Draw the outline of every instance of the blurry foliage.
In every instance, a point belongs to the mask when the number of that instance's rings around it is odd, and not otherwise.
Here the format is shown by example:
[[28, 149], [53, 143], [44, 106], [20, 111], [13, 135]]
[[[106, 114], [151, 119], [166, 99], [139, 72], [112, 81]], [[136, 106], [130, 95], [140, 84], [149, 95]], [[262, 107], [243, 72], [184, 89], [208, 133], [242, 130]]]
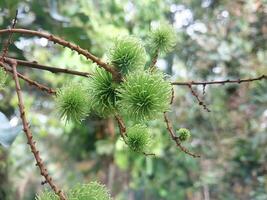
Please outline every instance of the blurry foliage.
[[[153, 141], [151, 152], [156, 153], [156, 157], [146, 157], [129, 151], [123, 144], [112, 120], [104, 120], [94, 116], [83, 121], [82, 125], [70, 123], [66, 125], [56, 113], [54, 99], [21, 82], [23, 89], [32, 129], [41, 153], [48, 165], [49, 170], [58, 183], [69, 189], [78, 182], [87, 182], [97, 178], [106, 184], [116, 199], [162, 199], [166, 200], [189, 199], [212, 199], [246, 199], [265, 200], [267, 191], [267, 151], [266, 147], [267, 139], [267, 81], [256, 83], [206, 87], [205, 101], [213, 112], [207, 113], [199, 107], [187, 88], [175, 87], [176, 96], [171, 114], [175, 130], [184, 127], [191, 130], [191, 141], [184, 144], [203, 155], [200, 159], [191, 158], [179, 151], [169, 137], [162, 120], [156, 120], [149, 123]], [[145, 1], [105, 0], [93, 1], [81, 0], [77, 1], [69, 0], [60, 1], [44, 0], [1, 0], [0, 5], [0, 24], [2, 29], [8, 27], [16, 9], [19, 11], [17, 27], [21, 27], [35, 30], [41, 29], [61, 37], [89, 50], [96, 55], [108, 60], [108, 51], [115, 37], [132, 34], [145, 40], [160, 21], [168, 21], [175, 26], [178, 43], [170, 53], [160, 58], [157, 65], [171, 75], [171, 80], [213, 80], [223, 78], [253, 77], [267, 73], [267, 29], [266, 14], [267, 4], [266, 0], [233, 1], [204, 0], [200, 1], [186, 0], [151, 0]], [[0, 199], [34, 199], [35, 192], [40, 189], [39, 184], [41, 180], [34, 165], [32, 156], [26, 145], [25, 138], [20, 135], [10, 150], [0, 150]], [[91, 63], [69, 50], [56, 46], [44, 39], [14, 34], [14, 43], [10, 46], [9, 55], [24, 59], [35, 60], [43, 64], [89, 71], [93, 69]], [[8, 77], [6, 90], [0, 92], [0, 110], [14, 120], [18, 117], [17, 103], [12, 79]], [[19, 70], [32, 78], [56, 88], [75, 78], [64, 75], [55, 75], [48, 72], [40, 73], [36, 70], [19, 68]], [[202, 87], [195, 87], [202, 98]], [[6, 176], [5, 170], [8, 170], [9, 183]], [[131, 121], [127, 121], [127, 126], [133, 125]], [[0, 37], [1, 45], [5, 38]], [[147, 52], [150, 46], [146, 44]]]

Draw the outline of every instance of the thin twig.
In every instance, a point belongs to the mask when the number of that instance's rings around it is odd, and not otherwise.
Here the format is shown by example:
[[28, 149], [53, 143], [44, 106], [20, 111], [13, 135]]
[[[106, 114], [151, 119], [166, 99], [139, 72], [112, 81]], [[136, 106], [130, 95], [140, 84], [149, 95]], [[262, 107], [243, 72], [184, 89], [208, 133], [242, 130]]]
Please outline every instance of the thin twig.
[[[164, 114], [164, 120], [166, 124], [166, 127], [172, 139], [173, 140], [175, 141], [177, 146], [184, 152], [189, 155], [193, 157], [200, 157], [199, 155], [192, 153], [184, 147], [181, 145], [181, 141], [180, 141], [179, 137], [176, 136], [173, 130], [172, 124], [171, 123], [167, 116], [167, 112], [162, 113]], [[174, 88], [172, 88], [171, 96], [170, 105], [172, 105], [174, 100]]]
[[182, 145], [180, 140], [179, 137], [176, 136], [173, 130], [173, 128], [170, 121], [167, 116], [167, 114], [168, 113], [164, 112], [164, 118], [166, 125], [168, 131], [170, 135], [172, 140], [175, 141], [176, 144], [179, 149], [180, 147], [180, 150], [189, 155], [196, 158], [196, 157], [200, 157], [201, 156], [194, 153], [192, 153], [187, 149], [183, 146]]
[[157, 49], [154, 54], [152, 58], [150, 68], [153, 69], [154, 69], [158, 59], [159, 54], [159, 50]]
[[52, 73], [63, 73], [68, 74], [81, 76], [86, 77], [90, 77], [92, 74], [88, 72], [82, 72], [74, 70], [72, 70], [64, 68], [60, 68], [48, 66], [39, 64], [36, 62], [31, 62], [23, 60], [21, 60], [13, 58], [7, 58], [7, 57], [3, 59], [6, 61], [7, 61], [11, 59], [16, 60], [18, 64], [18, 65], [32, 68], [37, 69], [49, 71]]
[[126, 135], [126, 127], [122, 118], [118, 115], [116, 115], [115, 118], [117, 121], [119, 127], [120, 133], [121, 136], [126, 144], [127, 144]]
[[194, 85], [213, 85], [217, 84], [218, 85], [222, 85], [232, 83], [241, 84], [239, 83], [251, 82], [261, 80], [267, 79], [267, 75], [261, 75], [261, 76], [254, 78], [240, 79], [236, 79], [230, 80], [230, 79], [219, 81], [195, 81], [179, 82], [173, 82], [170, 84], [175, 85], [185, 86]]
[[35, 146], [36, 142], [33, 140], [33, 136], [26, 118], [25, 109], [24, 103], [18, 77], [17, 70], [16, 71], [17, 63], [15, 62], [13, 63], [12, 64], [13, 76], [15, 83], [16, 87], [16, 91], [18, 99], [18, 103], [20, 112], [20, 116], [23, 124], [23, 130], [27, 138], [28, 142], [29, 145], [36, 161], [36, 165], [38, 166], [40, 170], [40, 174], [45, 178], [45, 180], [50, 186], [55, 193], [59, 196], [61, 200], [66, 200], [66, 198], [62, 191], [56, 186], [51, 177], [48, 173], [48, 171], [44, 164], [44, 163], [40, 156], [39, 152]]
[[200, 105], [208, 112], [210, 112], [210, 110], [207, 106], [204, 101], [200, 99], [197, 93], [193, 90], [192, 86], [195, 85], [202, 85], [203, 87], [203, 92], [202, 90], [203, 96], [204, 96], [206, 92], [205, 91], [206, 86], [209, 85], [222, 85], [232, 83], [230, 84], [236, 83], [234, 84], [239, 84], [249, 82], [257, 81], [267, 79], [267, 76], [265, 75], [261, 75], [261, 76], [254, 78], [240, 79], [230, 80], [230, 79], [219, 81], [202, 81], [196, 82], [198, 81], [179, 82], [172, 82], [171, 85], [188, 86], [192, 94], [197, 100], [199, 104]]
[[[11, 43], [12, 39], [12, 36], [13, 32], [10, 32], [8, 36], [8, 38], [3, 47], [2, 55], [1, 56], [0, 61], [4, 61], [2, 60], [7, 56], [9, 47]], [[10, 30], [14, 29], [17, 22], [17, 20], [18, 10], [16, 10], [15, 16], [12, 22], [12, 24]]]
[[72, 50], [77, 52], [77, 53], [82, 55], [85, 56], [85, 57], [112, 74], [114, 79], [116, 80], [120, 80], [121, 78], [120, 73], [116, 71], [113, 67], [103, 61], [99, 58], [92, 54], [88, 51], [84, 49], [77, 45], [76, 45], [64, 40], [64, 39], [57, 37], [51, 34], [42, 32], [24, 29], [3, 29], [1, 30], [0, 31], [0, 35], [4, 33], [19, 33], [24, 34], [33, 35], [45, 38], [55, 43], [59, 44]]
[[[47, 92], [49, 94], [55, 94], [56, 92], [56, 91], [48, 87], [36, 82], [37, 81], [34, 81], [27, 77], [17, 72], [18, 77], [22, 79], [27, 82], [30, 86], [34, 86], [38, 89], [42, 91]], [[0, 65], [7, 71], [11, 73], [13, 73], [13, 72], [12, 68], [7, 65], [7, 64], [0, 62]]]
[[202, 106], [204, 110], [207, 110], [205, 111], [210, 112], [210, 110], [205, 103], [205, 102], [200, 99], [197, 93], [193, 90], [192, 85], [189, 84], [188, 86], [192, 94], [197, 100], [200, 106]]

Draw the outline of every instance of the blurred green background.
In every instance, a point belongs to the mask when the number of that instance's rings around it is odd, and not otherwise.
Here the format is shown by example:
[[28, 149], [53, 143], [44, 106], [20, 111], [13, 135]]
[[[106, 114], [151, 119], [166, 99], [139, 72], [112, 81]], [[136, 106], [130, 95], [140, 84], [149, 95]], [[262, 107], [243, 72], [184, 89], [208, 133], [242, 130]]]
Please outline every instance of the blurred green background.
[[[47, 95], [24, 83], [23, 88], [30, 124], [42, 156], [45, 160], [51, 174], [59, 185], [66, 189], [78, 182], [86, 182], [97, 180], [107, 185], [113, 197], [117, 200], [213, 200], [222, 199], [231, 200], [240, 199], [267, 200], [267, 80], [259, 82], [233, 85], [213, 86], [206, 87], [205, 101], [212, 112], [208, 113], [202, 109], [186, 87], [175, 86], [175, 99], [170, 116], [176, 128], [185, 127], [191, 129], [193, 139], [185, 144], [191, 150], [202, 155], [200, 159], [192, 158], [179, 151], [167, 133], [163, 119], [151, 121], [149, 125], [152, 130], [154, 142], [152, 151], [156, 153], [156, 157], [147, 157], [129, 152], [124, 146], [118, 135], [118, 129], [113, 119], [102, 119], [93, 115], [81, 124], [65, 124], [57, 114], [53, 97]], [[162, 21], [169, 21], [177, 30], [178, 42], [172, 53], [162, 55], [158, 61], [158, 67], [171, 76], [171, 80], [181, 81], [192, 80], [207, 80], [254, 77], [267, 73], [267, 0], [261, 0], [144, 0], [140, 1], [110, 0], [0, 0], [0, 29], [8, 28], [18, 8], [18, 27], [49, 32], [74, 43], [105, 59], [113, 38], [117, 36], [131, 34], [141, 38], [145, 45], [150, 29]], [[0, 148], [0, 200], [33, 200], [36, 192], [44, 189], [40, 184], [42, 180], [26, 142], [25, 136], [21, 133], [9, 149]], [[9, 56], [53, 66], [64, 67], [84, 71], [91, 71], [91, 63], [73, 52], [55, 45], [43, 38], [32, 37], [15, 34], [9, 52]], [[19, 115], [13, 80], [9, 77], [7, 87], [0, 91], [0, 111], [6, 114], [13, 124], [18, 120]], [[19, 67], [19, 71], [38, 81], [54, 88], [58, 88], [75, 77]], [[202, 87], [195, 88], [202, 99]], [[1, 47], [6, 37], [0, 36]]]

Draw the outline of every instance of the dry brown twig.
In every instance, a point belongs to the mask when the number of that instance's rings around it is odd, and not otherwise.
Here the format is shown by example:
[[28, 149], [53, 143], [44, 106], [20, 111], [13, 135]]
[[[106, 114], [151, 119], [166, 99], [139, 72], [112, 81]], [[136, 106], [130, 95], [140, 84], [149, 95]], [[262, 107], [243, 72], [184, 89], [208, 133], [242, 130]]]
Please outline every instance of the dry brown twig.
[[[33, 86], [40, 90], [48, 93], [49, 94], [54, 94], [57, 92], [51, 88], [50, 88], [39, 83], [30, 79], [27, 77], [19, 73], [17, 73], [17, 74], [19, 78], [24, 80], [25, 81], [31, 86]], [[7, 71], [12, 74], [13, 72], [11, 67], [5, 63], [1, 62], [0, 61], [0, 65]]]
[[126, 137], [127, 136], [126, 133], [126, 127], [122, 118], [118, 115], [116, 115], [115, 118], [118, 124], [120, 132], [120, 134], [126, 144], [127, 144]]
[[171, 123], [167, 116], [167, 114], [168, 113], [164, 112], [164, 120], [166, 124], [168, 132], [169, 132], [172, 139], [173, 140], [175, 141], [176, 145], [180, 150], [189, 155], [196, 158], [199, 157], [201, 156], [191, 152], [183, 146], [182, 145], [180, 140], [179, 137], [176, 136]]
[[53, 181], [52, 177], [49, 174], [47, 169], [44, 164], [43, 160], [41, 159], [40, 154], [36, 147], [36, 143], [33, 139], [33, 136], [29, 126], [29, 124], [26, 117], [25, 108], [23, 99], [20, 85], [16, 68], [18, 63], [14, 62], [11, 64], [12, 68], [14, 81], [15, 81], [16, 91], [18, 99], [18, 104], [20, 112], [20, 116], [22, 120], [23, 126], [23, 130], [27, 138], [28, 142], [28, 143], [36, 161], [36, 165], [38, 166], [40, 170], [40, 174], [45, 178], [45, 182], [49, 184], [52, 190], [59, 196], [61, 200], [66, 200], [66, 198], [64, 194]]
[[202, 94], [203, 92], [203, 98], [206, 93], [206, 89], [205, 91], [207, 85], [223, 85], [231, 83], [232, 84], [238, 84], [250, 82], [258, 81], [262, 80], [267, 79], [267, 77], [266, 75], [262, 75], [260, 76], [255, 78], [239, 79], [231, 79], [233, 80], [228, 79], [219, 81], [196, 81], [178, 82], [174, 82], [170, 83], [173, 85], [182, 86], [187, 86], [190, 90], [192, 94], [197, 100], [200, 106], [201, 106], [208, 112], [210, 112], [210, 110], [207, 106], [203, 100], [201, 100], [197, 93], [194, 91], [192, 86], [197, 85], [202, 85], [203, 87]]
[[[13, 73], [13, 72], [12, 68], [8, 66], [3, 63], [4, 61], [10, 64], [10, 63], [12, 64], [15, 62], [11, 59], [7, 58], [6, 57], [8, 53], [9, 46], [11, 45], [12, 37], [13, 32], [11, 31], [15, 28], [17, 21], [18, 10], [16, 10], [15, 16], [12, 22], [11, 28], [7, 30], [10, 30], [7, 41], [4, 43], [3, 48], [2, 54], [0, 60], [0, 65], [7, 71], [11, 73]], [[19, 78], [20, 78], [29, 83], [29, 85], [32, 85], [43, 91], [47, 92], [50, 94], [55, 94], [55, 92], [54, 90], [36, 82], [25, 76], [19, 73], [17, 73]], [[17, 61], [16, 64], [17, 66]]]
[[237, 79], [228, 79], [219, 81], [213, 80], [215, 81], [196, 81], [178, 82], [173, 82], [170, 84], [174, 85], [185, 86], [200, 85], [204, 86], [209, 85], [222, 85], [232, 83], [240, 84], [243, 83], [257, 81], [267, 79], [267, 75], [262, 75], [260, 76], [255, 78]]
[[[172, 140], [175, 141], [176, 145], [180, 150], [189, 155], [196, 158], [196, 157], [200, 157], [200, 156], [196, 154], [191, 152], [182, 145], [180, 140], [179, 137], [177, 137], [175, 133], [171, 123], [169, 119], [168, 120], [167, 112], [163, 112], [164, 120], [166, 124], [167, 131], [168, 131], [170, 135]], [[172, 92], [171, 97], [170, 104], [171, 106], [174, 100], [174, 90], [172, 87]]]
[[55, 36], [51, 34], [42, 32], [24, 29], [4, 29], [0, 30], [0, 35], [4, 33], [17, 33], [30, 35], [34, 35], [40, 37], [42, 37], [48, 39], [48, 40], [63, 46], [63, 47], [67, 47], [72, 50], [77, 52], [79, 54], [84, 56], [88, 59], [95, 63], [99, 66], [103, 68], [107, 71], [111, 73], [115, 81], [116, 80], [121, 80], [121, 78], [120, 73], [116, 71], [113, 67], [103, 61], [99, 58], [95, 56], [88, 51], [84, 49], [83, 49], [77, 45], [75, 45], [61, 38]]
[[155, 66], [157, 62], [159, 54], [159, 50], [157, 49], [153, 57], [152, 58], [151, 64], [150, 67], [151, 69], [155, 68]]
[[197, 100], [199, 105], [203, 107], [203, 109], [207, 111], [208, 112], [210, 112], [210, 110], [207, 106], [204, 101], [201, 100], [197, 93], [193, 90], [192, 85], [188, 85], [189, 89], [190, 89], [191, 93]]
[[72, 70], [64, 68], [53, 67], [45, 65], [38, 64], [38, 63], [34, 61], [32, 62], [27, 61], [23, 60], [21, 60], [13, 58], [9, 58], [5, 57], [4, 60], [6, 62], [8, 62], [10, 60], [14, 60], [19, 64], [17, 65], [22, 66], [36, 69], [48, 71], [52, 73], [62, 73], [67, 74], [80, 76], [85, 77], [90, 77], [92, 74], [88, 72], [82, 72], [74, 70]]
[[[4, 61], [2, 60], [7, 56], [9, 47], [11, 43], [12, 39], [12, 31], [8, 36], [8, 38], [6, 42], [4, 43], [2, 53], [0, 60], [0, 61]], [[12, 22], [12, 24], [10, 30], [14, 29], [16, 25], [17, 21], [18, 10], [16, 10], [15, 16]]]

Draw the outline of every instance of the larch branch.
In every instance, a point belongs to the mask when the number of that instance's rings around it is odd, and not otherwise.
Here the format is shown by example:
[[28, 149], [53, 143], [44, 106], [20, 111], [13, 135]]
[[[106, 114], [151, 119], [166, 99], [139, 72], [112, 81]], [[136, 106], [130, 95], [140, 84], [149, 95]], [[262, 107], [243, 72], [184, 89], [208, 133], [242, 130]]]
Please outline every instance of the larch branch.
[[49, 174], [47, 169], [44, 164], [43, 160], [41, 159], [40, 154], [36, 147], [36, 143], [33, 139], [33, 136], [31, 131], [29, 127], [29, 124], [26, 118], [25, 108], [20, 85], [16, 68], [17, 67], [17, 63], [15, 62], [13, 63], [12, 64], [13, 76], [15, 83], [17, 96], [18, 98], [18, 103], [20, 112], [20, 116], [23, 124], [23, 130], [27, 138], [31, 151], [33, 154], [36, 161], [36, 165], [38, 166], [40, 170], [40, 174], [44, 177], [46, 182], [50, 185], [51, 189], [59, 196], [60, 200], [66, 200], [66, 198], [64, 194], [53, 181], [52, 177]]
[[36, 69], [50, 71], [52, 73], [62, 73], [74, 75], [86, 77], [90, 77], [92, 74], [88, 72], [79, 72], [81, 71], [72, 70], [64, 68], [53, 67], [45, 65], [38, 64], [37, 62], [32, 62], [24, 60], [21, 60], [13, 58], [4, 58], [5, 61], [7, 61], [11, 59], [16, 60], [16, 61], [18, 64], [18, 65], [27, 67]]
[[267, 79], [267, 75], [262, 75], [260, 76], [255, 78], [239, 79], [235, 79], [231, 80], [229, 79], [218, 81], [195, 81], [179, 82], [173, 82], [170, 84], [175, 85], [185, 86], [194, 85], [204, 85], [202, 86], [211, 85], [222, 85], [232, 83], [240, 84], [241, 83], [257, 81]]
[[203, 109], [207, 111], [208, 112], [210, 112], [210, 110], [207, 105], [206, 105], [204, 101], [201, 100], [197, 93], [193, 90], [192, 85], [187, 85], [189, 88], [191, 93], [197, 100], [199, 105], [203, 107]]
[[111, 73], [115, 79], [120, 79], [120, 74], [111, 66], [103, 61], [99, 58], [92, 54], [88, 51], [82, 48], [77, 45], [71, 43], [61, 38], [55, 36], [51, 34], [37, 31], [24, 29], [3, 29], [1, 30], [0, 31], [0, 35], [6, 33], [17, 33], [29, 35], [32, 35], [45, 38], [53, 42], [68, 48], [84, 56], [88, 59], [95, 63], [99, 66], [103, 68], [107, 71]]
[[180, 140], [179, 137], [176, 136], [174, 132], [173, 128], [170, 121], [167, 116], [167, 114], [168, 113], [164, 112], [164, 118], [166, 125], [168, 131], [170, 135], [172, 140], [175, 141], [177, 147], [181, 149], [180, 150], [189, 155], [196, 158], [196, 157], [200, 157], [200, 155], [198, 155], [189, 151], [188, 149], [183, 146], [182, 145]]
[[[33, 86], [42, 91], [46, 92], [50, 94], [55, 94], [56, 92], [56, 91], [35, 81], [34, 81], [27, 77], [17, 72], [17, 76], [21, 79], [22, 79], [27, 82], [30, 86]], [[6, 64], [2, 62], [0, 62], [0, 64], [4, 69], [12, 74], [13, 72], [12, 68]]]
[[[13, 32], [10, 32], [8, 36], [8, 38], [4, 45], [3, 46], [2, 54], [0, 60], [0, 61], [4, 61], [2, 60], [7, 56], [9, 47], [11, 43], [12, 39], [12, 36]], [[17, 22], [17, 20], [18, 10], [16, 10], [15, 16], [12, 22], [12, 24], [10, 30], [14, 29]]]

